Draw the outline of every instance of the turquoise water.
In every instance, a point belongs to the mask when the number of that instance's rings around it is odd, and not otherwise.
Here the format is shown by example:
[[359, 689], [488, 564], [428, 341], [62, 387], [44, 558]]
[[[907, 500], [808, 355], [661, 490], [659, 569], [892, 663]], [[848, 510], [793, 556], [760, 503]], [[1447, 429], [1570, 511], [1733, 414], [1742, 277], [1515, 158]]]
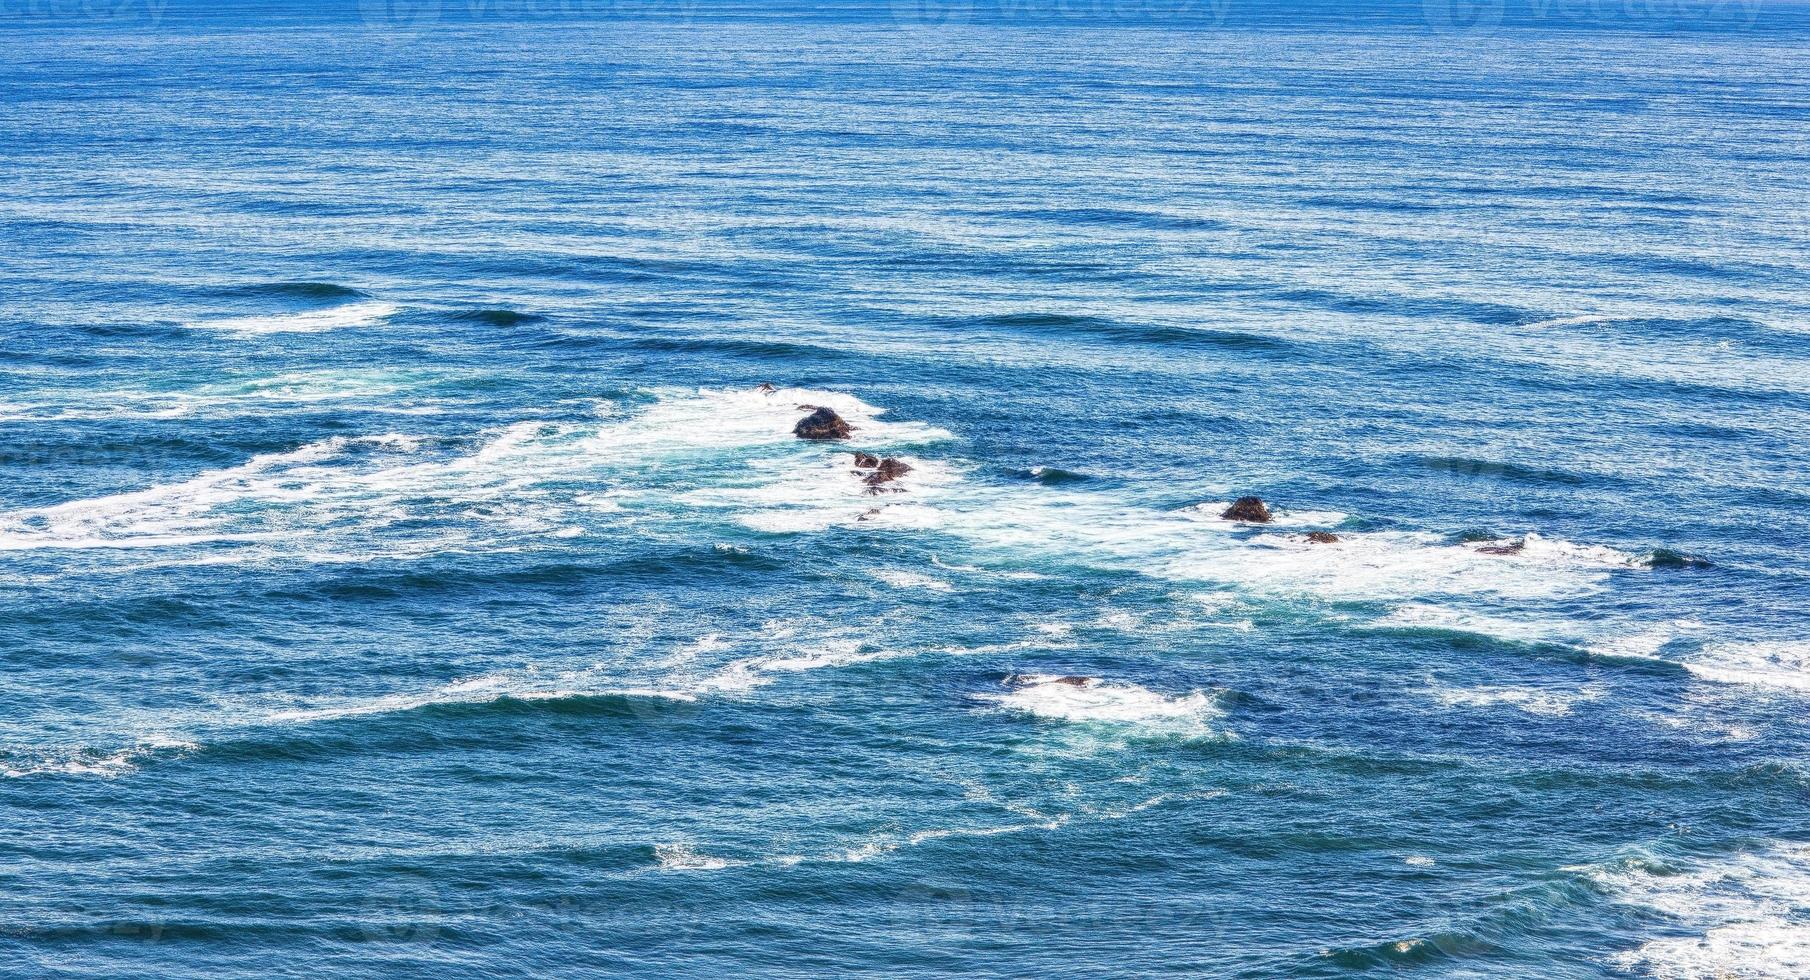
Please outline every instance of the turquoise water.
[[[1771, 7], [1513, 26], [1526, 10], [1463, 31], [1415, 6], [1393, 20], [1300, 23], [1276, 6], [1159, 26], [1137, 16], [1031, 19], [793, 10], [658, 18], [379, 16], [173, 9], [154, 22], [11, 16], [0, 74], [0, 290], [0, 949], [15, 976], [1077, 975], [1810, 976], [1810, 619], [1803, 542], [1810, 533], [1809, 36]], [[832, 405], [858, 428], [846, 446], [793, 439], [801, 405]], [[906, 459], [899, 493], [865, 494], [853, 449]], [[1245, 493], [1277, 508], [1268, 527], [1217, 518]]]

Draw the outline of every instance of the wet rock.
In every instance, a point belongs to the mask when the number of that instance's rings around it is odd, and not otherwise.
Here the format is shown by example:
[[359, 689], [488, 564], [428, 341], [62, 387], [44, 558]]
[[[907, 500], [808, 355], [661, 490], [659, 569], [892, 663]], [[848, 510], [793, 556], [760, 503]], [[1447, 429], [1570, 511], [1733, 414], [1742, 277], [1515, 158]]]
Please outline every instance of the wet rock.
[[900, 460], [895, 458], [888, 457], [874, 461], [874, 472], [865, 477], [863, 482], [870, 487], [876, 487], [895, 480], [912, 471], [912, 467]]
[[1262, 498], [1252, 496], [1240, 497], [1220, 515], [1221, 519], [1257, 523], [1269, 523], [1274, 518]]
[[1341, 540], [1339, 536], [1330, 532], [1317, 530], [1309, 532], [1306, 536], [1307, 540], [1312, 543], [1336, 543]]
[[1519, 539], [1500, 545], [1488, 545], [1476, 549], [1479, 554], [1498, 555], [1506, 556], [1519, 554], [1526, 546], [1526, 541]]
[[878, 467], [881, 461], [878, 457], [868, 453], [857, 451], [854, 455], [854, 464], [857, 468], [864, 469], [872, 469]]
[[764, 382], [757, 386], [755, 390], [763, 393], [770, 394], [777, 392], [779, 390], [770, 382]]
[[881, 513], [882, 508], [878, 507], [873, 507], [866, 511], [857, 518], [857, 521], [863, 522], [877, 516]]
[[1082, 675], [1071, 675], [1056, 677], [1051, 677], [1046, 675], [1024, 674], [1015, 674], [1007, 677], [1005, 683], [1012, 685], [1023, 687], [1047, 684], [1060, 684], [1077, 687], [1085, 687], [1094, 682], [1094, 678]]
[[813, 440], [849, 439], [853, 428], [833, 410], [826, 407], [817, 407], [812, 413], [799, 421], [794, 428], [794, 434], [799, 438]]

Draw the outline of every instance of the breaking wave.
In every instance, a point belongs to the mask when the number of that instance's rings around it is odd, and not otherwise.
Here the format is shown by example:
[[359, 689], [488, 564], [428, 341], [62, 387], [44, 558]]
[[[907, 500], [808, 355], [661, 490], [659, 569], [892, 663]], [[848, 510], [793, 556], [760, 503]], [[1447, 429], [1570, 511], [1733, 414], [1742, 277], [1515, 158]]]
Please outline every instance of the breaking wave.
[[262, 314], [220, 319], [192, 321], [184, 325], [191, 329], [208, 330], [244, 336], [286, 333], [307, 333], [374, 326], [385, 321], [400, 309], [396, 304], [378, 300], [367, 300], [319, 310], [278, 314]]

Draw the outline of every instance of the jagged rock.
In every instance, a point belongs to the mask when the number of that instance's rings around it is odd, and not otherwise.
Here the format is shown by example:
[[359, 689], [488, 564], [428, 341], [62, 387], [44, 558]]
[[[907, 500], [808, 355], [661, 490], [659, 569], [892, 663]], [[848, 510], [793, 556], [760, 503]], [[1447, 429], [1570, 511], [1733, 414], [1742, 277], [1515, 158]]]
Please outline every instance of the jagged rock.
[[1254, 496], [1240, 497], [1220, 515], [1222, 519], [1255, 523], [1269, 523], [1274, 518], [1262, 499]]
[[764, 382], [757, 386], [755, 390], [763, 393], [772, 394], [779, 390], [770, 382]]
[[880, 514], [882, 509], [878, 506], [867, 510], [857, 518], [857, 521], [866, 521]]
[[876, 470], [864, 478], [864, 482], [870, 487], [876, 487], [897, 479], [910, 472], [913, 468], [901, 460], [894, 458], [888, 457], [877, 460], [874, 465]]
[[881, 462], [879, 458], [869, 453], [857, 451], [854, 455], [854, 464], [857, 468], [866, 469], [872, 469], [878, 467]]
[[1096, 679], [1081, 675], [1071, 675], [1056, 677], [1052, 677], [1045, 675], [1023, 674], [1015, 674], [1007, 677], [1004, 683], [1017, 686], [1032, 686], [1046, 684], [1060, 684], [1077, 687], [1086, 687]]
[[1331, 532], [1316, 530], [1308, 533], [1306, 537], [1309, 542], [1316, 543], [1336, 543], [1341, 540], [1339, 536]]
[[848, 423], [833, 410], [826, 407], [818, 407], [808, 416], [802, 419], [795, 425], [794, 432], [797, 437], [812, 440], [830, 440], [850, 438], [852, 430]]
[[1478, 554], [1499, 555], [1514, 555], [1519, 553], [1525, 548], [1526, 544], [1524, 540], [1516, 540], [1506, 544], [1485, 546], [1477, 549]]

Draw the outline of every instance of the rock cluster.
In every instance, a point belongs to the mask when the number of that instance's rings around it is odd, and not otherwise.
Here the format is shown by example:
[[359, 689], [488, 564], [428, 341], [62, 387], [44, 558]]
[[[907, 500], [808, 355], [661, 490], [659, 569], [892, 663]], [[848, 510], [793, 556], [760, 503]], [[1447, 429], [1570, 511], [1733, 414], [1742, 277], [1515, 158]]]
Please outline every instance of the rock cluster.
[[884, 488], [884, 484], [894, 481], [911, 471], [912, 467], [901, 460], [890, 457], [880, 458], [867, 453], [856, 452], [855, 464], [858, 470], [872, 470], [863, 477], [863, 482], [868, 488], [868, 493], [873, 494], [888, 492], [897, 488]]

